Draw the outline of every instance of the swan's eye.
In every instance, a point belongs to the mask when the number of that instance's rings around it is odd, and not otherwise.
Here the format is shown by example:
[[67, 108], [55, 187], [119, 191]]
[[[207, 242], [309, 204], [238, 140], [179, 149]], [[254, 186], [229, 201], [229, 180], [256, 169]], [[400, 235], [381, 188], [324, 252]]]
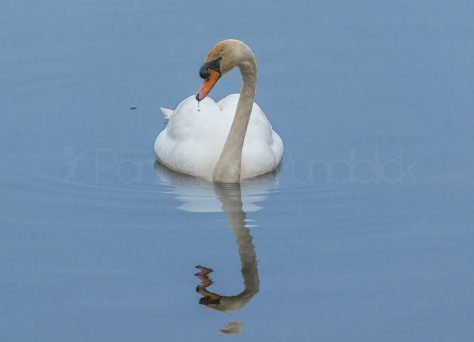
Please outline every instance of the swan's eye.
[[222, 58], [223, 57], [219, 57], [219, 58], [213, 60], [208, 62], [208, 63], [202, 65], [200, 69], [199, 74], [202, 79], [204, 79], [208, 80], [210, 76], [209, 70], [207, 69], [211, 69], [218, 72], [219, 74], [221, 73], [220, 68], [220, 62]]
[[220, 73], [220, 62], [222, 58], [223, 57], [219, 57], [219, 58], [213, 60], [207, 63], [207, 67], [211, 69]]

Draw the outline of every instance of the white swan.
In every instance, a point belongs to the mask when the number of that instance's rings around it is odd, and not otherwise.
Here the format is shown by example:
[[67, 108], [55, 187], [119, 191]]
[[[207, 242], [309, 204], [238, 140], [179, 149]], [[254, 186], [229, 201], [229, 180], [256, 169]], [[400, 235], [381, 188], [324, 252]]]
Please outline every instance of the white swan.
[[[283, 144], [281, 138], [273, 129], [260, 107], [253, 102], [255, 95], [257, 73], [256, 60], [250, 48], [241, 41], [229, 39], [219, 42], [209, 51], [200, 70], [200, 75], [204, 80], [199, 93], [182, 101], [174, 111], [162, 108], [163, 113], [169, 120], [167, 126], [158, 136], [154, 145], [155, 154], [161, 163], [173, 170], [218, 182], [236, 183], [243, 179], [265, 174], [277, 168], [281, 160], [283, 152]], [[243, 79], [240, 94], [229, 95], [217, 103], [206, 97], [219, 78], [234, 67], [239, 67]]]

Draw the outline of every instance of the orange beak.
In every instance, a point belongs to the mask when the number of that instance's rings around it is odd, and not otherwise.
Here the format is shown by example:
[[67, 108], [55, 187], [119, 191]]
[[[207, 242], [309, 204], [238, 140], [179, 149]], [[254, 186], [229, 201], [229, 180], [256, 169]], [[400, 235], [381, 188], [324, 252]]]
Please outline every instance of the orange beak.
[[196, 96], [196, 99], [199, 101], [203, 100], [209, 93], [212, 89], [221, 75], [221, 73], [212, 69], [208, 68], [209, 76], [209, 77], [203, 81], [202, 85], [200, 89], [200, 90]]

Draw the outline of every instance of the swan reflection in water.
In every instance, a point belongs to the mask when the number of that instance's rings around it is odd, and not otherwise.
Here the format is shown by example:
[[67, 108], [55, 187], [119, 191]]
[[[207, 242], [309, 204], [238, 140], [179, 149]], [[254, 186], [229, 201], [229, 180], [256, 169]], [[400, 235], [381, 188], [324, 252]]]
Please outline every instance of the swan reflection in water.
[[[246, 225], [246, 212], [259, 211], [262, 207], [257, 204], [263, 201], [275, 186], [275, 174], [270, 174], [265, 176], [247, 180], [239, 184], [212, 183], [172, 171], [155, 162], [155, 169], [159, 172], [160, 180], [168, 186], [172, 195], [181, 202], [179, 208], [189, 212], [225, 212], [227, 216], [227, 225], [233, 230], [238, 247], [243, 283], [243, 290], [235, 295], [223, 295], [207, 290], [213, 283], [209, 276], [213, 269], [199, 265], [196, 275], [200, 281], [196, 289], [201, 296], [199, 303], [216, 310], [226, 312], [238, 310], [247, 304], [259, 290], [259, 279], [255, 247], [254, 247], [249, 229]], [[229, 322], [225, 329], [220, 330], [224, 333], [237, 333], [241, 331], [241, 324], [237, 322]]]
[[240, 184], [214, 184], [214, 190], [217, 197], [222, 203], [222, 209], [227, 215], [228, 219], [227, 221], [228, 225], [234, 232], [239, 252], [244, 289], [239, 294], [230, 296], [222, 295], [208, 291], [207, 287], [213, 283], [207, 276], [213, 269], [201, 266], [197, 266], [200, 270], [197, 274], [202, 283], [197, 286], [197, 290], [202, 297], [199, 302], [213, 309], [226, 312], [238, 310], [249, 302], [252, 297], [259, 291], [259, 281], [256, 254], [249, 229], [245, 226], [246, 214], [243, 210], [241, 191]]

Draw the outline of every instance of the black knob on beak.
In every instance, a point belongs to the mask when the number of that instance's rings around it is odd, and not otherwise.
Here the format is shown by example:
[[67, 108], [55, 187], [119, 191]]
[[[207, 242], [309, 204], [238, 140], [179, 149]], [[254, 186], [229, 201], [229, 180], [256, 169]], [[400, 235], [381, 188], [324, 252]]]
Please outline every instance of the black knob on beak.
[[202, 79], [206, 79], [206, 80], [210, 78], [210, 74], [208, 70], [208, 66], [205, 64], [203, 65], [202, 65], [199, 71], [199, 74]]

